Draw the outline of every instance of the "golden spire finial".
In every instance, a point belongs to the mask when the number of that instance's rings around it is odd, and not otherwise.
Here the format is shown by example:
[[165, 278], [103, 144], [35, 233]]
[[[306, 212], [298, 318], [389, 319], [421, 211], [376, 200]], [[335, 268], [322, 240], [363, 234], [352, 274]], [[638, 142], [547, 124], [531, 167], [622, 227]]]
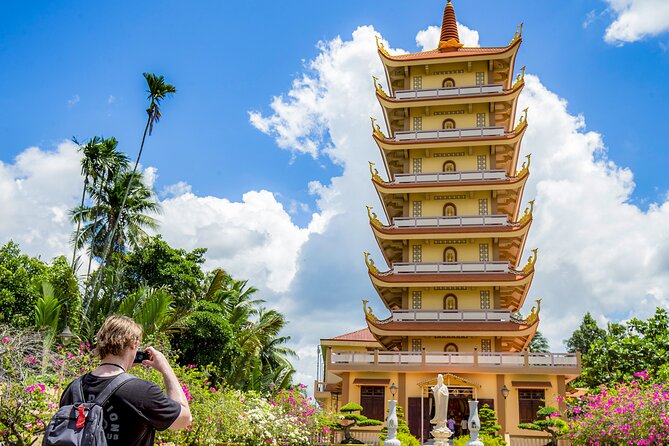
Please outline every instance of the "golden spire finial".
[[383, 225], [378, 219], [377, 214], [371, 210], [374, 208], [371, 206], [366, 206], [369, 219], [372, 224], [377, 227], [382, 227]]
[[530, 313], [526, 318], [524, 321], [526, 325], [532, 325], [538, 319], [541, 308], [541, 303], [542, 299], [538, 299], [536, 300], [537, 306], [533, 306]]
[[364, 254], [365, 258], [365, 262], [368, 268], [368, 271], [374, 274], [379, 274], [379, 271], [376, 267], [373, 260], [370, 257], [370, 253], [365, 251]]
[[510, 41], [510, 45], [517, 41], [518, 40], [522, 37], [523, 23], [519, 23], [518, 28], [514, 34], [514, 36], [511, 42]]
[[374, 83], [375, 89], [378, 94], [384, 97], [388, 97], [388, 96], [383, 89], [380, 83], [379, 82], [379, 78], [375, 76], [372, 76]]
[[384, 181], [380, 176], [378, 171], [379, 170], [374, 167], [375, 165], [372, 161], [368, 161], [370, 169], [370, 172], [372, 176], [372, 179], [378, 182], [384, 182]]
[[382, 42], [379, 34], [376, 34], [375, 36], [377, 49], [383, 54], [386, 56], [389, 56], [389, 54], [387, 50], [385, 48], [383, 42]]
[[368, 302], [368, 300], [364, 299], [362, 300], [363, 304], [363, 310], [367, 319], [373, 322], [377, 322], [378, 320], [374, 314], [372, 308], [367, 306]]
[[526, 156], [526, 161], [521, 165], [521, 169], [517, 172], [517, 177], [522, 177], [528, 173], [531, 162], [531, 153], [527, 155]]
[[527, 124], [528, 110], [529, 107], [525, 107], [527, 108], [523, 109], [523, 116], [522, 114], [517, 125], [514, 130], [517, 130], [522, 127], [522, 126]]
[[533, 270], [536, 263], [537, 258], [538, 248], [536, 248], [532, 250], [532, 254], [528, 259], [527, 265], [523, 268], [522, 273], [527, 274]]
[[372, 125], [373, 131], [373, 132], [377, 137], [385, 139], [386, 138], [385, 134], [381, 131], [380, 125], [376, 123], [376, 119], [374, 117], [370, 117]]
[[524, 82], [524, 81], [526, 66], [522, 66], [520, 70], [522, 72], [517, 75], [516, 80], [513, 86], [513, 88], [515, 88], [520, 84]]

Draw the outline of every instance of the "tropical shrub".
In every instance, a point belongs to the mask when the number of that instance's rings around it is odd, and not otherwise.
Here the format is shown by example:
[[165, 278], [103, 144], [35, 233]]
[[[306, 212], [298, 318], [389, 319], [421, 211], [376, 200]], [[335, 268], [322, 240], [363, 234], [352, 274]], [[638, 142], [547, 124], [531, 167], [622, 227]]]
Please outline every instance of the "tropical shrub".
[[[507, 443], [499, 436], [491, 436], [487, 434], [479, 434], [479, 440], [483, 442], [484, 446], [505, 446]], [[453, 442], [453, 446], [466, 446], [468, 441], [470, 441], [470, 435], [463, 435], [455, 438]]]
[[669, 388], [667, 384], [653, 384], [648, 382], [648, 373], [643, 371], [635, 374], [638, 380], [609, 387], [601, 386], [593, 390], [591, 394], [570, 402], [568, 410], [569, 414], [570, 439], [573, 445], [602, 445], [613, 444], [650, 445], [669, 444], [669, 415], [666, 410], [669, 405]]
[[559, 410], [551, 406], [547, 406], [545, 407], [541, 407], [537, 412], [537, 419], [530, 423], [522, 423], [518, 425], [519, 428], [527, 430], [540, 431], [547, 433], [550, 437], [549, 443], [546, 445], [554, 446], [558, 446], [558, 439], [569, 432], [569, 428], [567, 422], [561, 419]]

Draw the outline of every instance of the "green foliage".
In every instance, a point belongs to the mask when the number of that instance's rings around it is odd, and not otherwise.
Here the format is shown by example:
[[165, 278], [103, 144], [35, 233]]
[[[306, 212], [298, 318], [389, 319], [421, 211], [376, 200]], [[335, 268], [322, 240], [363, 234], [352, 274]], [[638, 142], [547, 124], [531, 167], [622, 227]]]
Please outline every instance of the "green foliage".
[[362, 406], [356, 403], [350, 402], [340, 408], [340, 412], [344, 413], [348, 413], [353, 412], [360, 411], [364, 410]]
[[53, 334], [55, 334], [58, 327], [58, 323], [61, 304], [58, 298], [55, 294], [53, 285], [46, 281], [42, 283], [42, 296], [39, 297], [35, 306], [35, 325], [41, 329], [47, 329]]
[[579, 384], [595, 387], [601, 384], [612, 385], [619, 382], [633, 380], [635, 371], [646, 370], [650, 377], [651, 381], [663, 381], [669, 378], [669, 367], [666, 361], [669, 345], [669, 317], [666, 310], [657, 307], [655, 314], [646, 321], [634, 318], [626, 324], [610, 324], [604, 337], [594, 339], [587, 354], [583, 355], [582, 375], [579, 379]]
[[40, 294], [41, 281], [47, 268], [45, 264], [40, 260], [21, 253], [18, 245], [10, 241], [0, 248], [0, 323], [10, 323], [17, 327], [27, 327], [31, 325], [34, 319], [34, 307]]
[[340, 412], [336, 418], [337, 418], [331, 425], [332, 429], [344, 431], [344, 439], [341, 444], [361, 444], [361, 442], [352, 436], [351, 429], [357, 426], [361, 427], [368, 426], [374, 426], [383, 425], [382, 421], [370, 419], [361, 414], [356, 414], [352, 412], [358, 412], [363, 410], [363, 407], [356, 403], [350, 402], [340, 408]]
[[155, 288], [165, 288], [174, 298], [175, 307], [186, 309], [191, 309], [194, 304], [194, 299], [200, 292], [204, 279], [204, 274], [201, 268], [205, 260], [204, 256], [206, 249], [198, 248], [190, 252], [182, 249], [177, 249], [170, 246], [159, 235], [147, 239], [144, 243], [124, 258], [124, 267], [122, 293], [128, 295], [137, 290], [139, 285]]
[[[479, 440], [483, 442], [484, 446], [506, 446], [507, 444], [501, 436], [491, 436], [487, 434], [479, 434]], [[466, 446], [470, 439], [469, 435], [465, 435], [454, 438], [453, 442], [453, 446]]]
[[498, 424], [498, 419], [495, 411], [490, 408], [488, 404], [484, 404], [479, 410], [480, 428], [480, 434], [486, 434], [492, 438], [497, 437], [502, 438], [496, 434], [502, 429], [502, 426]]
[[551, 406], [541, 407], [537, 412], [537, 419], [531, 423], [522, 423], [517, 425], [521, 429], [545, 432], [550, 435], [551, 439], [549, 444], [552, 446], [557, 446], [560, 437], [569, 433], [569, 427], [567, 422], [558, 417], [560, 416], [559, 410]]
[[576, 352], [580, 352], [585, 355], [588, 353], [593, 342], [597, 340], [603, 340], [606, 336], [606, 330], [600, 328], [589, 312], [584, 315], [584, 316], [579, 328], [574, 331], [569, 339], [564, 342], [567, 347], [567, 351], [572, 353]]
[[550, 352], [549, 343], [548, 339], [539, 331], [537, 331], [531, 341], [529, 347], [530, 352], [542, 353], [546, 353]]

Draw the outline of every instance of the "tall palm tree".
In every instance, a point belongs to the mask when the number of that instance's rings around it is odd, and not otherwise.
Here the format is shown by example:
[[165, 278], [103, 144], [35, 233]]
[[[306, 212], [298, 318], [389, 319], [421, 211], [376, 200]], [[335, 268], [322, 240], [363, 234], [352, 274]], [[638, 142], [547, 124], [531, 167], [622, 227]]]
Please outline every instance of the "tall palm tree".
[[[141, 173], [121, 172], [118, 176], [107, 182], [99, 189], [90, 191], [94, 201], [93, 205], [78, 207], [72, 211], [72, 219], [84, 223], [77, 242], [80, 247], [89, 240], [91, 244], [91, 255], [100, 258], [101, 262], [108, 261], [113, 253], [124, 252], [129, 248], [137, 248], [143, 239], [148, 236], [144, 229], [154, 229], [158, 227], [155, 220], [150, 214], [159, 212], [160, 206], [156, 200], [150, 188], [143, 183]], [[123, 199], [129, 184], [131, 188], [123, 206]], [[110, 240], [111, 251], [107, 251], [104, 240]], [[116, 234], [111, 235], [113, 228], [117, 228]]]
[[[83, 155], [81, 159], [81, 174], [84, 178], [80, 207], [84, 207], [85, 197], [92, 177], [95, 183], [98, 175], [101, 139], [99, 137], [95, 136], [82, 146], [75, 138], [73, 142], [79, 146], [79, 151], [81, 151]], [[77, 224], [76, 234], [73, 237], [74, 244], [71, 266], [73, 270], [75, 269], [76, 255], [78, 248], [76, 241], [78, 239], [81, 226], [81, 220]]]
[[[149, 106], [146, 111], [147, 113], [147, 122], [145, 127], [138, 154], [134, 164], [131, 178], [135, 178], [143, 150], [147, 134], [151, 135], [153, 130], [153, 126], [159, 121], [162, 116], [160, 105], [163, 99], [170, 95], [176, 93], [176, 88], [172, 85], [165, 82], [164, 76], [160, 76], [150, 73], [143, 73], [148, 86], [148, 98], [150, 102]], [[117, 221], [111, 228], [108, 237], [102, 259], [104, 263], [107, 258], [107, 252], [111, 249], [118, 223]], [[125, 193], [121, 202], [121, 210], [125, 207], [128, 196], [132, 186], [132, 181], [127, 184]]]

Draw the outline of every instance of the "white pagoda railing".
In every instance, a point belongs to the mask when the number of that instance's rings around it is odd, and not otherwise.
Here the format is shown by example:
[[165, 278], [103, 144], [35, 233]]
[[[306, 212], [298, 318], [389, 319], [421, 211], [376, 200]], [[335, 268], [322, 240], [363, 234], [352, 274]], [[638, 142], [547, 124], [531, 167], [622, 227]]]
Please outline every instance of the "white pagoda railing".
[[473, 95], [496, 94], [503, 93], [503, 85], [499, 84], [491, 84], [491, 85], [456, 87], [451, 87], [428, 89], [406, 90], [400, 90], [395, 92], [395, 98], [399, 100], [405, 100], [429, 98], [445, 98], [469, 95]]
[[401, 131], [395, 132], [395, 141], [414, 141], [419, 140], [442, 139], [473, 138], [478, 137], [504, 136], [506, 129], [502, 126], [494, 126], [492, 127], [460, 128], [451, 129], [429, 130], [407, 131]]
[[541, 353], [519, 352], [481, 352], [397, 351], [377, 351], [329, 351], [330, 364], [335, 365], [407, 365], [411, 366], [430, 365], [444, 366], [449, 365], [462, 365], [476, 367], [496, 367], [519, 368], [527, 367], [531, 368], [538, 367], [568, 367], [578, 368], [580, 363], [578, 353]]
[[424, 262], [394, 263], [391, 271], [395, 274], [434, 274], [467, 273], [505, 273], [509, 272], [509, 263], [506, 261], [492, 261], [490, 262]]
[[479, 170], [475, 171], [442, 172], [432, 173], [396, 174], [394, 182], [398, 184], [413, 183], [441, 182], [474, 181], [504, 180], [508, 178], [504, 170]]
[[477, 216], [459, 216], [417, 217], [399, 217], [393, 218], [393, 225], [397, 228], [433, 228], [452, 227], [475, 226], [493, 225], [500, 226], [509, 224], [508, 216], [504, 215], [479, 215]]
[[478, 310], [475, 309], [471, 310], [396, 310], [392, 311], [392, 322], [479, 322], [483, 321], [508, 322], [511, 320], [511, 312], [507, 310]]

